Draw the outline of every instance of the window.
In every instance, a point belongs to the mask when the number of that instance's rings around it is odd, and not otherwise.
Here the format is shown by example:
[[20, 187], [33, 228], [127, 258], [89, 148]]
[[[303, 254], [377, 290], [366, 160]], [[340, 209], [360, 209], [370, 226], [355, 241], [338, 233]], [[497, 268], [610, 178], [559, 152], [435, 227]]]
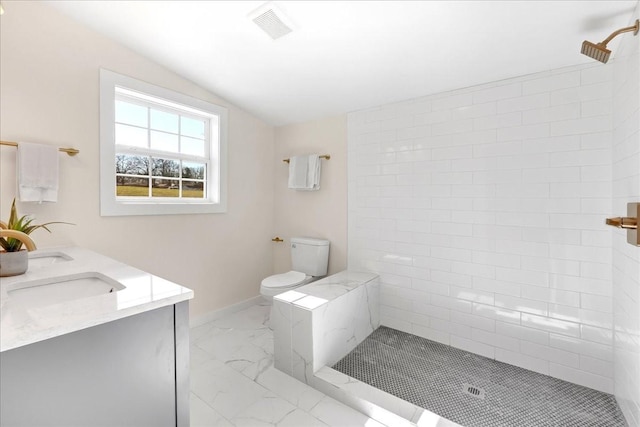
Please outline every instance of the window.
[[101, 110], [100, 114], [101, 126], [100, 146], [101, 168], [101, 216], [226, 212], [226, 141], [227, 109], [219, 106], [105, 70], [101, 70]]

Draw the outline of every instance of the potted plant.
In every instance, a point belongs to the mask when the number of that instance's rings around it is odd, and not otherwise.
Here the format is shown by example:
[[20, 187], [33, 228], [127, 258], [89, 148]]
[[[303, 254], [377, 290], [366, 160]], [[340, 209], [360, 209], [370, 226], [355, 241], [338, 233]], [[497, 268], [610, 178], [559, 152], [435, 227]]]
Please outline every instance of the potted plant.
[[12, 205], [9, 219], [7, 223], [0, 221], [0, 277], [4, 277], [17, 275], [25, 273], [28, 267], [28, 251], [36, 250], [36, 245], [29, 235], [38, 228], [42, 228], [50, 232], [47, 226], [51, 224], [64, 222], [50, 222], [43, 224], [32, 224], [33, 220], [28, 215], [18, 216], [14, 198]]

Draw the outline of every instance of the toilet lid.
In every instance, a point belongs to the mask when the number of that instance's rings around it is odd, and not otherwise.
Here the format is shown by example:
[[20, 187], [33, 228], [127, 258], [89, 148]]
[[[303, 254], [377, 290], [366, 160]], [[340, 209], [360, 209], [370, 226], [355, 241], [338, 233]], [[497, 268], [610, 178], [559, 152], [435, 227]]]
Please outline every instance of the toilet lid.
[[289, 271], [289, 272], [281, 274], [270, 276], [266, 278], [262, 281], [262, 286], [268, 288], [284, 288], [288, 287], [293, 286], [305, 280], [306, 276], [304, 273], [295, 271]]

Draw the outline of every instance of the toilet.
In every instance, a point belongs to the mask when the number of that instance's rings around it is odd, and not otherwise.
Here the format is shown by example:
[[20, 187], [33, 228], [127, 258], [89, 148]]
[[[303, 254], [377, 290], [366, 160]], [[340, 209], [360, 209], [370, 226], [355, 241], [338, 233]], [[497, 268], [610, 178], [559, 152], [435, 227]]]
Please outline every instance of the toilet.
[[292, 270], [286, 273], [278, 274], [270, 276], [262, 280], [260, 288], [260, 293], [267, 301], [271, 302], [274, 296], [287, 291], [298, 288], [321, 278], [327, 275], [329, 249], [330, 243], [328, 240], [304, 237], [293, 237], [290, 243]]

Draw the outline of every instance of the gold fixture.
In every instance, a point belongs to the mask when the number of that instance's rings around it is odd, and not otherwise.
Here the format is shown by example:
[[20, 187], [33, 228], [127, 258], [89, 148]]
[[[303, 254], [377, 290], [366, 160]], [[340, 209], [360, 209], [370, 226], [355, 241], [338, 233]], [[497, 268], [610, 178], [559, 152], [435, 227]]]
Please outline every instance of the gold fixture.
[[630, 229], [637, 229], [637, 218], [621, 217], [617, 217], [613, 218], [606, 218], [606, 224], [619, 228]]
[[607, 45], [613, 38], [622, 33], [633, 31], [636, 36], [640, 29], [640, 20], [636, 20], [634, 25], [620, 29], [614, 32], [602, 42], [595, 44], [585, 40], [582, 45], [581, 53], [603, 63], [607, 63], [611, 53], [611, 51], [606, 48]]
[[[330, 160], [331, 156], [327, 154], [325, 155], [320, 155], [319, 158], [323, 159]], [[283, 162], [288, 163], [290, 162], [290, 159], [288, 157], [287, 159], [283, 159]]]
[[16, 230], [0, 229], [0, 237], [7, 238], [12, 238], [16, 239], [20, 241], [24, 244], [28, 251], [32, 251], [36, 249], [36, 246], [34, 242], [30, 237], [30, 236], [23, 232]]
[[277, 236], [271, 240], [274, 242], [283, 242], [285, 241]]
[[627, 213], [628, 217], [624, 217], [606, 218], [606, 224], [609, 225], [627, 230], [627, 242], [633, 245], [640, 246], [640, 235], [638, 232], [638, 219], [640, 216], [640, 203], [627, 203]]
[[[72, 148], [58, 148], [58, 151], [67, 153], [70, 156], [74, 156], [79, 153], [79, 150]], [[0, 145], [18, 147], [19, 144], [17, 142], [7, 141], [0, 141]]]

